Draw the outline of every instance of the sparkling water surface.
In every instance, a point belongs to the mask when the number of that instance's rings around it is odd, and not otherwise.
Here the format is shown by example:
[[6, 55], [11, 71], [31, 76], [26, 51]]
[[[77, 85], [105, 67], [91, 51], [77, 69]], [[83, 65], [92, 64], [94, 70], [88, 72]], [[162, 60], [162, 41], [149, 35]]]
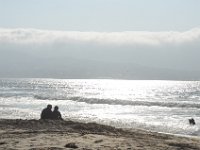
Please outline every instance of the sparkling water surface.
[[[39, 119], [41, 111], [47, 104], [58, 105], [62, 114], [64, 119], [76, 120], [86, 122], [93, 122], [126, 128], [138, 128], [161, 132], [171, 133], [175, 134], [194, 135], [200, 136], [200, 81], [176, 81], [142, 80], [115, 80], [89, 79], [90, 80], [64, 79], [0, 79], [0, 118], [19, 119]], [[194, 118], [197, 123], [193, 126], [189, 125], [188, 120], [190, 118]]]

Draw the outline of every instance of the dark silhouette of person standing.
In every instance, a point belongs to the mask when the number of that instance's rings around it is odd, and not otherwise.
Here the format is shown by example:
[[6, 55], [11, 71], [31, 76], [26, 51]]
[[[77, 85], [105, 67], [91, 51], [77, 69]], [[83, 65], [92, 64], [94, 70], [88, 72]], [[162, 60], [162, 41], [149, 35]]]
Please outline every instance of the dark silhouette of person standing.
[[52, 119], [52, 114], [53, 116], [52, 112], [51, 108], [52, 110], [52, 105], [48, 104], [46, 108], [43, 109], [41, 115], [41, 119]]
[[63, 120], [61, 114], [58, 109], [59, 109], [58, 106], [55, 106], [52, 114], [53, 114], [52, 117], [53, 115], [53, 119], [58, 120]]

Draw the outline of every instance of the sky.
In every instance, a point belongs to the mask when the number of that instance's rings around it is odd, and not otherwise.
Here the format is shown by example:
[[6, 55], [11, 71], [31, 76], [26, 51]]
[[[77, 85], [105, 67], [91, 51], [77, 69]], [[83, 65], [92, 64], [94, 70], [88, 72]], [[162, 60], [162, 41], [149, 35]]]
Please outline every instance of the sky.
[[161, 0], [149, 0], [151, 1], [143, 0], [57, 0], [59, 1], [51, 0], [0, 0], [0, 13], [1, 27], [10, 28], [34, 28], [55, 30], [80, 31], [103, 31], [107, 32], [116, 31], [155, 31], [184, 31], [192, 28], [199, 27], [200, 21], [199, 17], [200, 11], [199, 7], [200, 5], [200, 0], [169, 0], [165, 1]]
[[199, 80], [200, 70], [199, 64], [200, 48], [200, 21], [199, 17], [200, 11], [199, 7], [200, 5], [200, 0], [153, 0], [149, 1], [145, 0], [45, 0], [0, 0], [0, 77], [41, 77], [64, 78], [111, 78], [134, 79], [166, 79], [189, 80]]

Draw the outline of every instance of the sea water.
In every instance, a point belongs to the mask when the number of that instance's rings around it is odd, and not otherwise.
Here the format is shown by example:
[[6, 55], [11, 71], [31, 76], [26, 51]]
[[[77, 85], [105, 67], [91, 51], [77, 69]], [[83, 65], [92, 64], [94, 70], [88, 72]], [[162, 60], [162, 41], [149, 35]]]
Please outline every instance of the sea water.
[[[41, 111], [47, 104], [58, 105], [64, 119], [68, 120], [73, 120], [85, 122], [95, 122], [112, 126], [133, 129], [138, 128], [148, 130], [175, 134], [192, 135], [200, 136], [200, 81], [171, 81], [149, 80], [117, 80], [95, 79], [44, 79], [0, 79], [0, 118], [9, 119], [39, 119]], [[194, 117], [196, 125], [191, 126], [187, 120]]]

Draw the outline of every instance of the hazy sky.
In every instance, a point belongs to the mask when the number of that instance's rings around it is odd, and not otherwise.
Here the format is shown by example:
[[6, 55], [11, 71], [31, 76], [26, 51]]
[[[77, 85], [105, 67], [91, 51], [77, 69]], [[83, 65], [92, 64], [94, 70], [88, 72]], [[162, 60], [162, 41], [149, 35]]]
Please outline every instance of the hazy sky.
[[114, 0], [26, 0], [0, 0], [0, 77], [31, 77], [96, 78], [106, 77], [121, 78], [146, 79], [197, 79], [200, 74], [200, 58], [200, 21], [199, 17], [200, 11], [200, 0], [194, 0]]
[[200, 0], [128, 0], [55, 0], [0, 0], [0, 26], [8, 28], [33, 28], [46, 29], [76, 31], [134, 31], [138, 30], [153, 31], [167, 31], [171, 30], [180, 31], [188, 30], [200, 26], [200, 21], [199, 17], [200, 11]]

